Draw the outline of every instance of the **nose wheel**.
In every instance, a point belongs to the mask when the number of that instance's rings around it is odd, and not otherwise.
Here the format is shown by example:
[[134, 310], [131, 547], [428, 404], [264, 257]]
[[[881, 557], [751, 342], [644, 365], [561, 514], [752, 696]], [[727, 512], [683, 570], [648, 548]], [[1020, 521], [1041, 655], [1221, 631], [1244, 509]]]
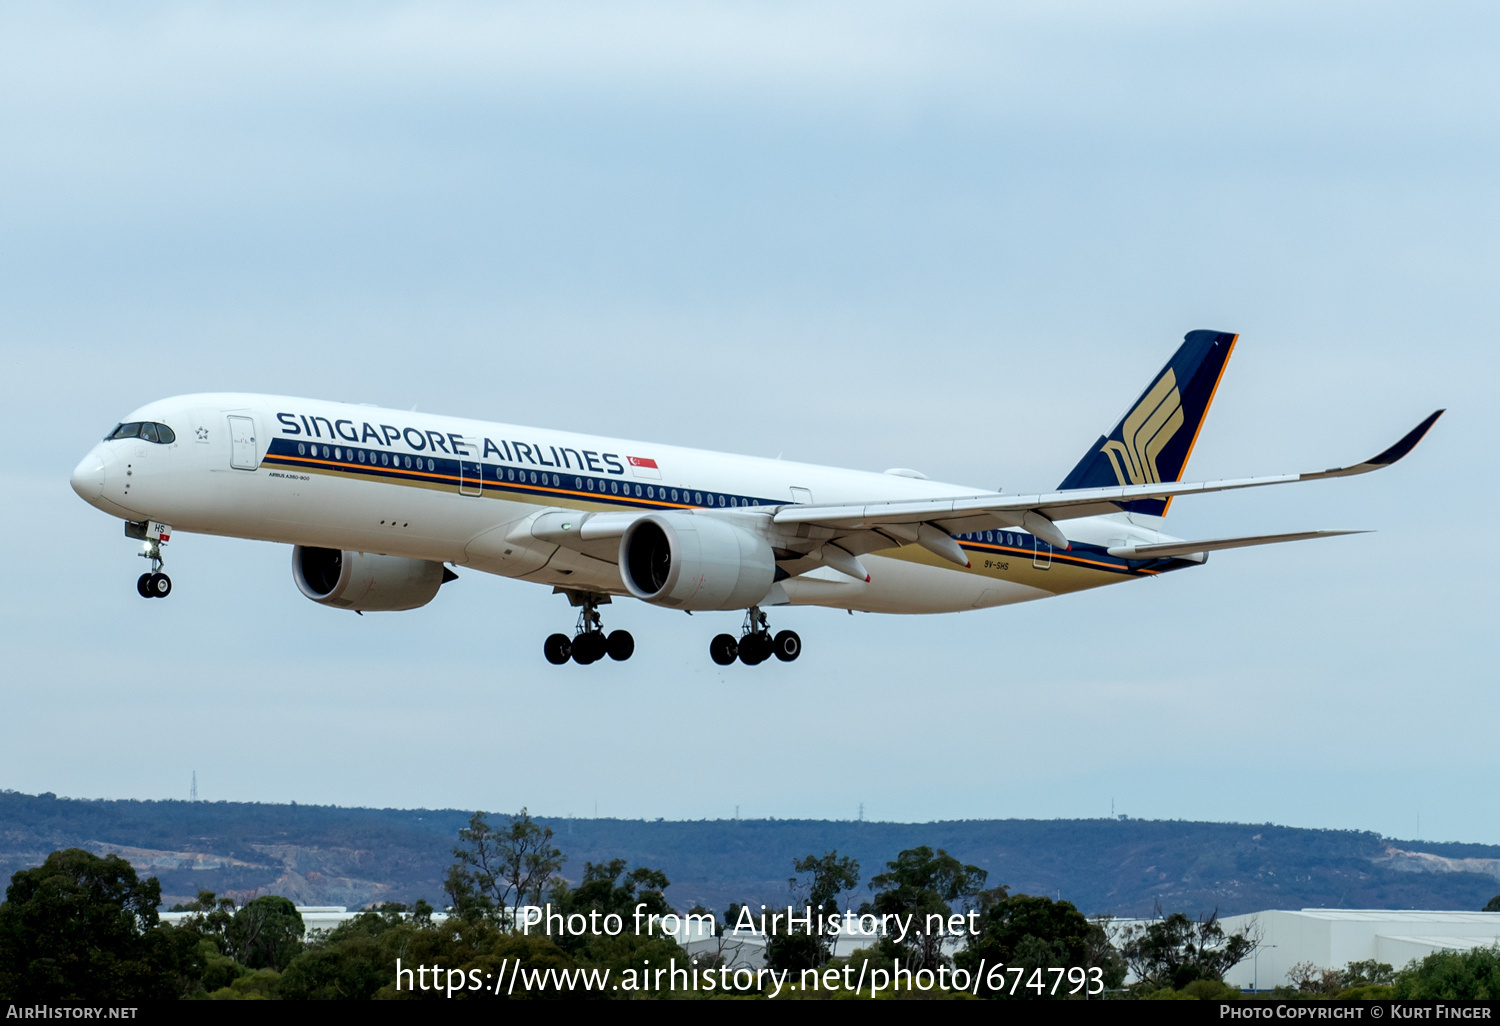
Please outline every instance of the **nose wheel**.
[[728, 634], [717, 635], [710, 643], [710, 657], [717, 665], [726, 666], [738, 660], [746, 665], [757, 665], [774, 656], [784, 662], [794, 661], [801, 653], [801, 639], [794, 631], [784, 630], [772, 635], [770, 631], [767, 617], [757, 605], [748, 610], [739, 640]]
[[170, 578], [164, 573], [158, 572], [149, 572], [141, 575], [137, 582], [137, 591], [143, 598], [163, 598], [170, 594], [172, 586]]
[[[608, 657], [616, 661], [627, 661], [636, 649], [633, 637], [628, 631], [618, 630], [606, 634], [603, 629], [602, 618], [598, 611], [600, 596], [590, 594], [575, 598], [576, 593], [568, 592], [570, 601], [581, 607], [573, 638], [561, 633], [551, 634], [544, 643], [544, 656], [552, 665], [561, 665], [571, 660], [581, 665], [587, 665]], [[609, 602], [608, 597], [604, 596], [602, 601]]]

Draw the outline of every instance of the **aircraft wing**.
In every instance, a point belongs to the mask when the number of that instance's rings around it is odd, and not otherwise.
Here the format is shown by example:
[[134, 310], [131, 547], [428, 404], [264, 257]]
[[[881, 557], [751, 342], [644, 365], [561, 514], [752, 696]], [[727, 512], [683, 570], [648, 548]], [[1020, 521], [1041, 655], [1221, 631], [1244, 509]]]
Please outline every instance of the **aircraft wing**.
[[933, 525], [950, 535], [1008, 527], [1023, 529], [1063, 550], [1070, 544], [1054, 521], [1120, 512], [1123, 503], [1146, 498], [1165, 498], [1362, 474], [1388, 467], [1410, 452], [1444, 411], [1439, 409], [1380, 454], [1356, 464], [1313, 472], [1194, 483], [1165, 483], [1075, 489], [1023, 496], [1007, 496], [995, 493], [953, 498], [861, 504], [782, 506], [774, 515], [775, 524], [789, 526], [805, 524], [834, 530], [835, 534], [877, 531], [920, 544], [964, 566], [967, 561], [957, 546], [920, 530], [921, 525]]

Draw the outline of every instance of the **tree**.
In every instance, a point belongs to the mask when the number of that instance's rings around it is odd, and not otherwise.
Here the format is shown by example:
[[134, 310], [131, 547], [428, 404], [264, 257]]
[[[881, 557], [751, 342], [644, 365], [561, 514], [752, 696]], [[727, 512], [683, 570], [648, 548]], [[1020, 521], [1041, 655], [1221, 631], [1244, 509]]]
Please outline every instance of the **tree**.
[[114, 854], [102, 858], [77, 848], [51, 852], [43, 865], [14, 873], [0, 909], [0, 999], [20, 1002], [37, 1001], [114, 1002], [178, 997], [182, 990], [182, 973], [192, 971], [195, 939], [158, 923], [159, 883], [154, 876], [141, 882], [131, 864]]
[[492, 828], [484, 811], [475, 811], [468, 826], [459, 830], [460, 844], [452, 849], [457, 862], [450, 870], [444, 885], [453, 901], [455, 913], [468, 919], [492, 910], [509, 909], [506, 928], [514, 930], [520, 906], [539, 902], [542, 894], [566, 860], [559, 849], [552, 844], [553, 831], [536, 823], [524, 807], [517, 815], [509, 817], [501, 829]]
[[[554, 912], [565, 917], [579, 912], [587, 917], [596, 911], [601, 919], [611, 914], [620, 916], [627, 929], [634, 930], [633, 919], [638, 904], [644, 904], [642, 915], [666, 915], [675, 913], [663, 893], [671, 883], [662, 871], [640, 866], [626, 873], [627, 860], [615, 859], [605, 863], [586, 862], [582, 878], [576, 887], [570, 887], [564, 879], [554, 880], [549, 897]], [[569, 943], [568, 939], [558, 938], [566, 949]]]
[[[639, 904], [642, 917], [676, 915], [664, 893], [670, 882], [662, 871], [640, 866], [626, 872], [627, 860], [615, 858], [606, 863], [585, 863], [584, 874], [576, 887], [570, 887], [565, 880], [556, 879], [548, 897], [554, 913], [567, 919], [578, 914], [590, 920], [590, 931], [580, 936], [567, 934], [550, 938], [559, 948], [583, 962], [611, 969], [611, 973], [642, 970], [647, 965], [665, 967], [675, 958], [678, 965], [689, 965], [689, 957], [672, 936], [664, 935], [659, 925], [637, 934], [634, 918]], [[612, 928], [607, 920], [611, 914], [620, 918]], [[611, 929], [619, 931], [611, 937]]]
[[900, 957], [912, 969], [925, 968], [935, 970], [948, 961], [942, 950], [947, 917], [954, 914], [954, 902], [972, 903], [982, 892], [988, 873], [976, 866], [963, 864], [943, 850], [922, 846], [900, 852], [896, 860], [887, 863], [887, 871], [870, 879], [870, 887], [877, 892], [873, 901], [861, 907], [860, 913], [893, 914], [911, 918], [904, 943], [887, 936], [877, 945], [887, 957]]
[[1128, 930], [1120, 949], [1128, 967], [1137, 977], [1143, 988], [1180, 990], [1199, 979], [1221, 981], [1225, 972], [1249, 956], [1259, 943], [1245, 934], [1226, 935], [1215, 912], [1195, 922], [1180, 912]]
[[1432, 953], [1398, 973], [1394, 985], [1394, 998], [1408, 1000], [1478, 1000], [1493, 1001], [1500, 997], [1500, 945], [1490, 947], [1474, 948], [1462, 952], [1447, 950]]
[[236, 912], [226, 931], [226, 940], [230, 954], [236, 961], [253, 970], [264, 969], [282, 971], [303, 948], [304, 923], [293, 902], [280, 895], [265, 895], [248, 903]]
[[793, 862], [794, 871], [802, 876], [788, 878], [788, 885], [794, 900], [790, 903], [796, 915], [803, 916], [811, 908], [812, 922], [809, 927], [799, 923], [795, 932], [781, 932], [767, 939], [766, 964], [774, 970], [797, 970], [820, 968], [829, 961], [837, 934], [829, 930], [829, 922], [842, 915], [837, 896], [858, 886], [859, 878], [859, 863], [851, 857], [840, 857], [835, 850], [821, 856], [809, 855]]
[[1488, 912], [1500, 912], [1500, 895], [1496, 895], [1488, 901], [1481, 911]]
[[[1036, 968], [1047, 969], [1053, 966], [1099, 968], [1105, 988], [1118, 987], [1124, 978], [1124, 964], [1100, 925], [1089, 921], [1069, 902], [1024, 895], [1007, 896], [988, 903], [979, 918], [980, 937], [971, 940], [967, 948], [955, 957], [955, 965], [976, 972], [981, 964], [1023, 968], [1026, 980]], [[1066, 997], [1074, 985], [1064, 982], [1056, 995], [1018, 987], [1011, 996], [1008, 977], [1005, 985], [989, 996], [1046, 997]]]

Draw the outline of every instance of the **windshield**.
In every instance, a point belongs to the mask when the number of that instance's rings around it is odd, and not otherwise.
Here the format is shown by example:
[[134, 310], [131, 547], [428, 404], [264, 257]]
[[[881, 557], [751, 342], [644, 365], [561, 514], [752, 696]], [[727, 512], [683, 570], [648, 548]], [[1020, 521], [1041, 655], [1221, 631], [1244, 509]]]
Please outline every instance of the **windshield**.
[[175, 434], [168, 425], [152, 422], [129, 422], [119, 424], [104, 440], [115, 440], [137, 438], [160, 444], [170, 444], [175, 442]]

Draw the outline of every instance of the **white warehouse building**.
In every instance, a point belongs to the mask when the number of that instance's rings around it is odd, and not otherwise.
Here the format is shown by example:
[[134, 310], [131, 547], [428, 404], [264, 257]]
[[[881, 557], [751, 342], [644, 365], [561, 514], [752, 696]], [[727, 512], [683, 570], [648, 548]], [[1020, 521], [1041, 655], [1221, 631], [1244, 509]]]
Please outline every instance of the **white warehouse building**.
[[1321, 968], [1341, 969], [1351, 962], [1373, 960], [1401, 968], [1411, 961], [1442, 949], [1463, 950], [1500, 944], [1500, 913], [1455, 911], [1305, 909], [1298, 911], [1274, 910], [1220, 919], [1226, 934], [1245, 932], [1261, 941], [1256, 953], [1226, 973], [1225, 982], [1246, 989], [1266, 989], [1287, 983], [1287, 970], [1299, 963], [1310, 962]]

